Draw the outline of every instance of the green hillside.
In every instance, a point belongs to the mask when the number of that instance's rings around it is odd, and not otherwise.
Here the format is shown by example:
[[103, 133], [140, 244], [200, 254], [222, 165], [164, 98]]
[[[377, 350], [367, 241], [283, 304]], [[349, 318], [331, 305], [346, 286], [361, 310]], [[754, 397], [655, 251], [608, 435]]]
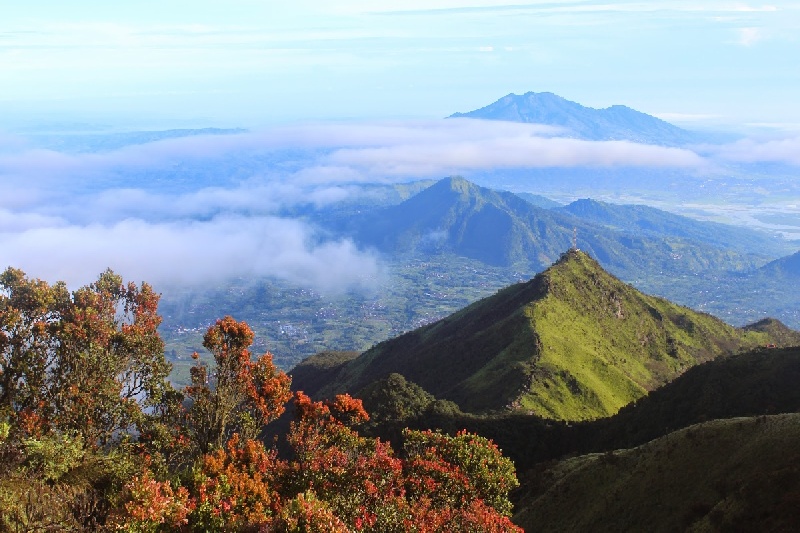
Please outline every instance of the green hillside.
[[518, 504], [514, 520], [527, 531], [651, 531], [795, 531], [800, 521], [800, 414], [779, 415], [711, 421], [680, 430], [636, 448], [581, 456], [561, 461], [523, 481], [526, 492]]
[[[352, 351], [328, 351], [316, 354], [303, 360], [292, 369], [290, 373], [293, 379], [293, 390], [302, 390], [309, 395], [315, 395], [318, 390], [334, 379], [343, 366], [357, 357], [360, 353]], [[304, 384], [302, 389], [296, 388], [299, 383]]]
[[[523, 472], [540, 463], [571, 455], [612, 450], [637, 446], [687, 426], [714, 419], [794, 412], [800, 412], [800, 348], [760, 349], [718, 359], [693, 367], [672, 381], [622, 409], [616, 415], [591, 421], [564, 423], [518, 412], [478, 415], [459, 412], [444, 400], [431, 400], [414, 385], [395, 378], [376, 381], [361, 392], [370, 412], [403, 412], [409, 415], [399, 422], [393, 418], [372, 421], [374, 436], [395, 437], [402, 427], [409, 426], [419, 429], [439, 428], [452, 434], [463, 429], [483, 435], [495, 441], [507, 456], [513, 459], [519, 471]], [[794, 332], [796, 344], [798, 334]]]
[[[776, 342], [769, 332], [733, 328], [718, 319], [639, 292], [604, 271], [597, 262], [581, 251], [571, 250], [554, 265], [528, 282], [512, 285], [444, 319], [378, 345], [342, 367], [333, 382], [317, 391], [322, 396], [346, 390], [354, 392], [391, 373], [398, 373], [440, 399], [454, 400], [464, 411], [516, 410], [555, 420], [585, 420], [612, 415], [626, 405], [676, 377], [698, 363], [760, 345]], [[298, 387], [306, 389], [302, 381], [295, 378]]]

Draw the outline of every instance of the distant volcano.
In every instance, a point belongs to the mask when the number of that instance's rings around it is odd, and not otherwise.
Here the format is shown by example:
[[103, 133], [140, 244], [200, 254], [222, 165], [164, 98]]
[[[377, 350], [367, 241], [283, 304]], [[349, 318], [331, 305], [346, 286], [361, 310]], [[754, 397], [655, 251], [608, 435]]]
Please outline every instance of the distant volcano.
[[622, 105], [616, 105], [603, 109], [588, 108], [549, 92], [538, 93], [529, 92], [523, 95], [510, 94], [485, 107], [470, 112], [453, 114], [450, 118], [462, 117], [480, 119], [542, 124], [564, 128], [564, 136], [590, 140], [626, 140], [640, 143], [670, 146], [680, 146], [702, 141], [700, 134], [685, 130], [657, 118]]

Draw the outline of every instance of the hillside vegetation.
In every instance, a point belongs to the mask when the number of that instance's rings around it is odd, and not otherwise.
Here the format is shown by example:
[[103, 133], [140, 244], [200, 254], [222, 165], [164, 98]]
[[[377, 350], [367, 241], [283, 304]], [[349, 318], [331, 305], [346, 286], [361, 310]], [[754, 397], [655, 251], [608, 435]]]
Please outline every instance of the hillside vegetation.
[[[60, 531], [193, 532], [385, 532], [464, 531], [499, 533], [521, 531], [509, 521], [513, 508], [507, 494], [518, 486], [513, 463], [488, 439], [461, 431], [454, 435], [428, 431], [404, 431], [397, 453], [387, 441], [361, 436], [356, 428], [370, 418], [358, 400], [343, 394], [328, 402], [316, 402], [303, 393], [291, 393], [289, 376], [277, 369], [269, 352], [255, 358], [250, 350], [255, 333], [246, 324], [227, 316], [208, 328], [202, 342], [213, 358], [209, 366], [193, 357], [190, 386], [177, 390], [166, 380], [169, 370], [158, 333], [157, 295], [148, 284], [123, 284], [122, 278], [107, 270], [92, 284], [70, 293], [62, 281], [52, 286], [11, 267], [0, 274], [0, 532]], [[260, 438], [292, 401], [294, 418], [270, 445]]]
[[800, 414], [779, 415], [711, 421], [680, 430], [636, 448], [581, 456], [558, 462], [530, 479], [514, 520], [527, 531], [792, 531], [800, 521]]
[[[390, 373], [399, 373], [440, 399], [452, 400], [468, 412], [509, 409], [557, 420], [585, 420], [612, 415], [626, 405], [676, 377], [698, 363], [765, 344], [778, 343], [779, 339], [768, 331], [734, 328], [715, 318], [639, 292], [610, 275], [585, 253], [573, 249], [547, 270], [527, 282], [511, 286], [444, 319], [385, 342], [343, 365], [332, 383], [312, 392], [327, 396], [344, 391], [355, 392]], [[305, 380], [296, 378], [297, 387], [305, 388]]]
[[[494, 439], [522, 472], [538, 463], [573, 454], [605, 451], [636, 446], [690, 425], [715, 419], [793, 412], [800, 412], [800, 348], [761, 349], [708, 362], [692, 368], [674, 380], [637, 401], [624, 407], [615, 416], [579, 423], [558, 422], [518, 412], [480, 416], [459, 412], [440, 400], [425, 403], [422, 394], [410, 395], [413, 385], [403, 385], [398, 392], [391, 390], [389, 379], [378, 382], [383, 389], [380, 397], [396, 402], [400, 398], [412, 398], [401, 408], [394, 407], [393, 411], [412, 411], [413, 415], [402, 420], [378, 425], [374, 434], [390, 436], [396, 434], [405, 426], [420, 428], [440, 428], [450, 432], [466, 429]], [[376, 412], [375, 397], [364, 395], [364, 401]]]

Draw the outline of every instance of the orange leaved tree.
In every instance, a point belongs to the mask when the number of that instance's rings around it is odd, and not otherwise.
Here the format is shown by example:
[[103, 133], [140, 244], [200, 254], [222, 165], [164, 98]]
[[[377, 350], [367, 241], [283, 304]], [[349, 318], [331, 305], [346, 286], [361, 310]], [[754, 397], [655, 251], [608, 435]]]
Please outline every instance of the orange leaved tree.
[[27, 434], [41, 434], [53, 431], [73, 433], [94, 444], [103, 444], [145, 422], [148, 410], [160, 401], [171, 389], [166, 379], [172, 367], [164, 358], [163, 344], [156, 330], [161, 320], [157, 313], [158, 296], [148, 284], [123, 284], [121, 277], [108, 270], [100, 275], [96, 282], [70, 293], [62, 282], [50, 286], [45, 281], [28, 279], [22, 271], [10, 268], [0, 275], [0, 416], [9, 420], [13, 430]]
[[[0, 530], [46, 529], [56, 524], [62, 529], [145, 531], [388, 532], [503, 532], [520, 530], [510, 522], [509, 491], [518, 485], [512, 465], [489, 440], [463, 432], [453, 436], [435, 432], [404, 431], [404, 447], [397, 452], [387, 442], [361, 435], [357, 428], [369, 418], [360, 400], [342, 394], [328, 401], [314, 401], [301, 392], [291, 395], [289, 377], [274, 366], [270, 353], [254, 358], [249, 350], [254, 336], [247, 324], [226, 316], [208, 329], [203, 343], [213, 357], [213, 365], [196, 364], [191, 370], [191, 384], [182, 395], [166, 381], [169, 370], [158, 333], [157, 296], [149, 285], [124, 284], [112, 271], [104, 272], [96, 282], [70, 293], [63, 283], [52, 285], [28, 278], [19, 270], [9, 269], [0, 275], [0, 457], [15, 460], [0, 462]], [[283, 455], [257, 438], [265, 426], [280, 416], [293, 396], [295, 417], [284, 437]], [[29, 502], [38, 493], [48, 496], [35, 509]]]
[[189, 427], [193, 438], [202, 453], [221, 449], [234, 434], [239, 434], [242, 439], [254, 439], [265, 425], [279, 416], [284, 410], [284, 405], [291, 399], [290, 378], [273, 364], [272, 355], [267, 352], [253, 362], [249, 348], [255, 334], [245, 322], [238, 322], [228, 315], [207, 330], [203, 344], [214, 356], [214, 365], [211, 371], [203, 364], [194, 365], [191, 370], [191, 384], [185, 391], [191, 403], [188, 414]]

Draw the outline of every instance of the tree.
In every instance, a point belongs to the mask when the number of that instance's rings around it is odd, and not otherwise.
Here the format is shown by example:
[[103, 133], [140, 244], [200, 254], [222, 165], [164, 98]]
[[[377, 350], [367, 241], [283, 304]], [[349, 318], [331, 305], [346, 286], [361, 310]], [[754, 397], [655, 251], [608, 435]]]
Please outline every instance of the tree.
[[123, 284], [122, 279], [111, 271], [103, 272], [94, 283], [70, 292], [63, 282], [52, 285], [37, 279], [30, 279], [20, 270], [9, 268], [0, 275], [0, 478], [1, 529], [18, 530], [50, 529], [95, 530], [102, 524], [123, 483], [146, 464], [146, 458], [134, 454], [129, 444], [156, 424], [164, 400], [176, 393], [166, 380], [171, 367], [164, 358], [162, 342], [158, 334], [157, 295], [149, 285]]
[[443, 507], [458, 508], [476, 501], [481, 501], [502, 515], [511, 516], [512, 505], [508, 499], [508, 493], [519, 486], [513, 465], [489, 439], [462, 431], [453, 436], [437, 432], [404, 430], [404, 445], [409, 493], [412, 498], [428, 498], [433, 496], [435, 504]]
[[437, 399], [415, 383], [407, 381], [401, 374], [391, 373], [385, 378], [368, 385], [358, 393], [371, 414], [382, 422], [407, 422], [423, 413]]
[[51, 285], [37, 279], [28, 279], [22, 271], [9, 268], [0, 277], [0, 414], [12, 420], [12, 427], [23, 433], [57, 431], [78, 433], [90, 444], [104, 444], [115, 436], [145, 422], [147, 409], [158, 403], [171, 388], [166, 379], [171, 369], [163, 354], [163, 343], [156, 331], [161, 319], [157, 314], [158, 296], [147, 283], [123, 285], [121, 277], [108, 270], [99, 276], [97, 281], [70, 294], [62, 282]]
[[199, 363], [191, 369], [192, 382], [183, 395], [166, 382], [169, 369], [158, 332], [157, 295], [149, 285], [123, 284], [120, 277], [107, 270], [94, 283], [70, 293], [64, 284], [30, 280], [20, 270], [8, 269], [0, 277], [0, 508], [0, 529], [24, 530], [41, 529], [157, 531], [330, 531], [443, 533], [448, 531], [493, 532], [519, 531], [509, 520], [508, 492], [517, 485], [511, 464], [490, 441], [463, 432], [453, 437], [439, 433], [405, 431], [405, 450], [397, 455], [388, 442], [360, 435], [358, 430], [369, 418], [360, 400], [342, 394], [329, 401], [314, 401], [300, 391], [294, 395], [295, 417], [285, 438], [289, 451], [284, 458], [257, 438], [264, 426], [280, 416], [292, 396], [289, 377], [274, 366], [269, 352], [253, 360], [249, 349], [254, 334], [247, 324], [226, 316], [208, 329], [203, 343], [215, 359], [211, 368]]
[[40, 280], [29, 280], [21, 270], [9, 268], [0, 275], [0, 416], [15, 417], [21, 412], [31, 412], [39, 406], [47, 392], [47, 369], [52, 367], [56, 359], [59, 342], [58, 332], [63, 315], [70, 303], [70, 296], [64, 283], [51, 286]]
[[284, 404], [291, 399], [290, 378], [274, 366], [269, 351], [253, 362], [249, 348], [255, 335], [245, 322], [239, 322], [227, 316], [208, 329], [205, 335], [203, 344], [213, 355], [215, 364], [211, 372], [202, 363], [191, 367], [191, 385], [185, 390], [191, 402], [188, 415], [189, 425], [200, 451], [205, 453], [222, 448], [235, 432], [244, 440], [255, 438], [263, 426], [279, 416], [284, 410]]
[[313, 491], [316, 497], [325, 502], [339, 518], [350, 524], [368, 524], [379, 515], [384, 517], [382, 522], [387, 525], [404, 496], [403, 462], [395, 456], [389, 443], [359, 435], [351, 426], [365, 422], [369, 418], [360, 400], [341, 394], [332, 401], [324, 402], [314, 401], [299, 391], [295, 398], [296, 419], [292, 424], [287, 439], [293, 451], [293, 459], [289, 465], [286, 494], [295, 494]]

